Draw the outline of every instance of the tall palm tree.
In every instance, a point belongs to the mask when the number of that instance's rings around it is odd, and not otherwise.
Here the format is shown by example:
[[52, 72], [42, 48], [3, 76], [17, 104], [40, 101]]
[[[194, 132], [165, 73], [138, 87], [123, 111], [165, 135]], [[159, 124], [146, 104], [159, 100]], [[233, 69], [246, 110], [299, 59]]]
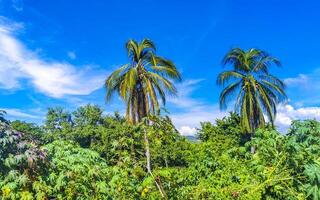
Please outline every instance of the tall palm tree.
[[163, 104], [165, 104], [167, 94], [175, 95], [177, 92], [171, 80], [181, 80], [180, 74], [172, 62], [156, 55], [156, 49], [154, 43], [148, 39], [144, 39], [139, 43], [133, 40], [129, 40], [126, 44], [127, 53], [128, 53], [129, 62], [113, 72], [107, 79], [105, 84], [107, 89], [106, 99], [109, 100], [114, 92], [117, 92], [126, 103], [127, 108], [126, 115], [128, 121], [135, 123], [139, 122], [149, 114], [158, 114], [160, 109], [158, 98], [161, 98]]
[[[157, 98], [161, 98], [163, 104], [165, 104], [167, 94], [175, 95], [177, 91], [173, 84], [172, 80], [181, 80], [181, 76], [173, 63], [166, 59], [156, 55], [156, 49], [154, 43], [148, 39], [144, 39], [139, 43], [133, 40], [129, 40], [126, 44], [126, 46], [129, 62], [112, 73], [107, 79], [105, 84], [107, 89], [106, 99], [109, 101], [113, 93], [118, 93], [125, 102], [127, 106], [126, 117], [128, 121], [134, 124], [140, 121], [149, 114], [155, 115], [159, 114], [160, 106]], [[145, 147], [145, 152], [147, 164], [146, 165], [147, 170], [152, 176], [151, 169], [151, 160], [148, 136], [147, 137], [146, 128], [143, 128]], [[156, 180], [156, 183], [163, 197], [164, 193]]]
[[277, 104], [283, 101], [287, 98], [284, 90], [286, 85], [279, 79], [269, 73], [269, 66], [274, 65], [280, 66], [279, 60], [258, 49], [252, 49], [245, 51], [239, 48], [235, 48], [226, 54], [223, 60], [223, 65], [231, 64], [233, 66], [233, 70], [224, 71], [218, 75], [217, 84], [225, 86], [220, 95], [220, 109], [226, 108], [226, 102], [235, 96], [235, 111], [241, 116], [241, 125], [244, 131], [252, 135], [257, 128], [265, 126], [266, 122], [265, 115], [273, 126], [277, 110], [276, 108]]

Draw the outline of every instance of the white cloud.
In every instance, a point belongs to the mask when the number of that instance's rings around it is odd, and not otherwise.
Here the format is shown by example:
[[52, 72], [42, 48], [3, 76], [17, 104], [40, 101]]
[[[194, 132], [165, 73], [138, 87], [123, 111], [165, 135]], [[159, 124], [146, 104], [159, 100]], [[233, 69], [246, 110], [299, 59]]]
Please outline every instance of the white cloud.
[[[199, 107], [196, 109], [191, 109], [185, 112], [172, 114], [171, 117], [173, 122], [177, 128], [181, 135], [189, 136], [190, 135], [195, 135], [197, 132], [196, 128], [200, 128], [200, 122], [204, 122], [208, 121], [214, 123], [217, 118], [222, 118], [229, 113], [220, 111], [218, 106], [210, 106], [208, 105], [204, 107]], [[286, 105], [280, 104], [277, 109], [278, 113], [277, 114], [275, 123], [278, 129], [282, 133], [286, 133], [291, 124], [293, 120], [298, 120], [313, 119], [320, 120], [320, 107], [304, 107], [296, 108], [288, 104]]]
[[179, 131], [181, 135], [186, 136], [194, 136], [197, 132], [196, 128], [192, 128], [188, 126], [181, 126], [183, 127], [179, 127], [181, 128], [177, 130]]
[[202, 104], [202, 102], [191, 97], [192, 92], [198, 88], [200, 82], [204, 81], [204, 79], [189, 79], [191, 80], [186, 80], [181, 83], [176, 84], [176, 86], [178, 93], [177, 97], [170, 97], [168, 98], [168, 102], [173, 104], [178, 107], [183, 108], [188, 108], [198, 106]]
[[215, 123], [216, 118], [222, 118], [228, 114], [225, 112], [220, 111], [218, 106], [213, 106], [207, 105], [202, 107], [198, 107], [184, 112], [179, 113], [175, 113], [171, 115], [170, 116], [174, 124], [182, 135], [195, 135], [197, 131], [196, 132], [196, 128], [200, 128], [200, 122], [210, 122]]
[[278, 107], [278, 111], [275, 123], [281, 132], [286, 132], [290, 125], [293, 120], [298, 120], [298, 119], [302, 120], [307, 119], [315, 119], [320, 120], [320, 107], [307, 107], [295, 108], [291, 105], [287, 104], [289, 105], [279, 105]]
[[73, 60], [76, 59], [76, 53], [72, 51], [68, 51], [70, 52], [67, 52], [68, 57]]
[[18, 109], [10, 108], [0, 108], [0, 110], [4, 110], [9, 117], [27, 118], [30, 119], [38, 119], [42, 117], [35, 115], [34, 115], [27, 113], [24, 112]]
[[168, 99], [169, 103], [174, 105], [174, 107], [179, 109], [172, 113], [170, 116], [174, 124], [177, 128], [181, 135], [195, 135], [197, 131], [197, 128], [200, 128], [200, 122], [205, 122], [209, 121], [214, 123], [216, 118], [221, 118], [226, 116], [226, 112], [220, 111], [219, 106], [215, 105], [209, 104], [200, 99], [192, 97], [192, 93], [199, 87], [200, 83], [204, 81], [204, 79], [190, 79], [176, 85], [179, 92], [177, 97]]
[[87, 95], [96, 90], [102, 87], [105, 76], [105, 73], [97, 72], [94, 73], [91, 66], [87, 66], [80, 68], [64, 62], [49, 62], [41, 58], [33, 51], [25, 47], [25, 45], [15, 37], [13, 33], [17, 28], [17, 24], [13, 23], [8, 24], [3, 18], [0, 18], [0, 88], [9, 89], [14, 89], [21, 88], [21, 80], [28, 80], [32, 85], [35, 88], [39, 91], [51, 97], [60, 98], [69, 95]]
[[320, 68], [318, 68], [311, 73], [303, 74], [299, 74], [298, 76], [285, 79], [284, 82], [286, 83], [287, 87], [287, 92], [290, 97], [295, 100], [293, 103], [296, 106], [308, 105], [309, 106], [319, 105], [320, 103], [320, 78], [319, 80], [320, 74]]
[[296, 77], [292, 78], [288, 78], [284, 80], [285, 83], [290, 86], [295, 86], [300, 85], [301, 87], [301, 83], [303, 85], [307, 84], [310, 80], [308, 76], [304, 74], [300, 74]]

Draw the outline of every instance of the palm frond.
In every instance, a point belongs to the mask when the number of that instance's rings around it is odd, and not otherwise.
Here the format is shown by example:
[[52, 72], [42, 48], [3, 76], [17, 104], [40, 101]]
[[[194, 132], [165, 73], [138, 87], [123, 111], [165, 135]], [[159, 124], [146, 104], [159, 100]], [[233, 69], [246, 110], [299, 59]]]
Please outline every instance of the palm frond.
[[176, 95], [177, 91], [173, 84], [173, 80], [181, 80], [181, 75], [174, 64], [169, 60], [156, 55], [156, 48], [153, 42], [148, 39], [144, 39], [139, 43], [134, 40], [129, 40], [126, 44], [127, 54], [128, 52], [129, 63], [114, 71], [107, 79], [105, 84], [107, 89], [106, 98], [108, 101], [116, 91], [125, 102], [127, 107], [126, 115], [129, 122], [136, 123], [151, 112], [150, 114], [155, 114], [159, 113], [160, 106], [158, 101], [158, 97], [162, 99], [162, 103], [165, 104], [167, 94], [172, 95]]
[[239, 87], [241, 86], [242, 82], [242, 80], [236, 82], [231, 84], [225, 88], [224, 89], [221, 93], [220, 96], [220, 102], [219, 100], [220, 104], [220, 109], [225, 109], [226, 107], [226, 102], [227, 98], [234, 94]]
[[[235, 111], [240, 114], [242, 128], [248, 133], [252, 133], [259, 127], [263, 127], [265, 123], [264, 113], [273, 125], [277, 111], [276, 107], [277, 104], [287, 99], [285, 92], [285, 84], [279, 79], [269, 73], [269, 68], [273, 65], [280, 66], [280, 60], [270, 56], [267, 52], [257, 49], [249, 49], [247, 52], [239, 48], [234, 48], [227, 53], [223, 60], [223, 65], [227, 65], [229, 64], [233, 66], [233, 70], [224, 71], [218, 75], [217, 84], [225, 86], [220, 95], [220, 108], [226, 106], [227, 98], [233, 96], [238, 91], [235, 104]], [[231, 80], [236, 80], [237, 82], [225, 85]]]
[[218, 76], [217, 81], [216, 81], [218, 85], [223, 85], [231, 79], [244, 78], [244, 75], [239, 72], [235, 71], [225, 71], [221, 73]]

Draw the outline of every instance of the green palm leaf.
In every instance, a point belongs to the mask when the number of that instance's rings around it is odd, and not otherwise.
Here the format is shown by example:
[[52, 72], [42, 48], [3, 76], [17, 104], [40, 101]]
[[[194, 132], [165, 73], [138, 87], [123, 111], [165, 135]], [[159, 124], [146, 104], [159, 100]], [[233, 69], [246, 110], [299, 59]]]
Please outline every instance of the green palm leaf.
[[166, 95], [176, 95], [177, 91], [172, 81], [181, 80], [181, 76], [175, 65], [169, 60], [156, 55], [156, 48], [153, 42], [148, 39], [144, 39], [139, 43], [133, 40], [129, 40], [126, 44], [127, 53], [129, 58], [129, 62], [113, 72], [107, 79], [105, 84], [107, 91], [106, 96], [106, 100], [109, 101], [114, 93], [118, 93], [125, 102], [127, 107], [126, 112], [127, 119], [133, 123], [138, 122], [149, 114], [158, 114], [160, 110], [160, 105], [158, 101], [158, 97], [162, 99], [162, 103], [165, 104]]
[[[235, 101], [235, 111], [240, 115], [242, 128], [247, 133], [253, 134], [256, 129], [265, 125], [266, 121], [264, 115], [266, 115], [270, 123], [273, 124], [275, 120], [277, 104], [282, 102], [287, 99], [285, 92], [285, 84], [279, 79], [269, 73], [269, 68], [273, 65], [281, 66], [279, 60], [271, 56], [264, 51], [257, 49], [252, 49], [245, 51], [239, 48], [234, 48], [227, 53], [223, 60], [223, 65], [233, 65], [233, 70], [224, 71], [219, 74], [217, 80], [217, 85], [225, 86], [220, 95], [220, 108], [225, 110], [227, 101], [237, 93]], [[235, 80], [232, 83], [231, 80]]]

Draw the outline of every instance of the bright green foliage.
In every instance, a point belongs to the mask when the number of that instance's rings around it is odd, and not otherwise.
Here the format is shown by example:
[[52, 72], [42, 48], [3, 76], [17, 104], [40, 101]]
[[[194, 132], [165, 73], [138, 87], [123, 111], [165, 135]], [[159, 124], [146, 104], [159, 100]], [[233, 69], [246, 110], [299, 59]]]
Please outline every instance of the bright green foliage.
[[45, 128], [50, 132], [54, 132], [54, 131], [63, 129], [65, 125], [71, 122], [71, 118], [70, 114], [60, 107], [55, 107], [57, 108], [49, 108], [47, 114], [45, 124]]
[[247, 151], [245, 157], [250, 159], [249, 166], [258, 177], [259, 175], [260, 183], [256, 185], [253, 191], [260, 190], [262, 197], [269, 199], [294, 199], [301, 196], [300, 192], [293, 188], [295, 187], [294, 181], [298, 178], [288, 164], [287, 161], [290, 156], [290, 153], [286, 152], [286, 145], [285, 136], [281, 135], [277, 131], [270, 129], [263, 130], [258, 130], [254, 138], [249, 142], [244, 145], [248, 149], [252, 146], [256, 146], [256, 153], [253, 155]]
[[[241, 141], [241, 137], [244, 141], [246, 136], [247, 135], [242, 135], [238, 133], [241, 133], [240, 119], [238, 115], [234, 113], [230, 113], [230, 117], [225, 117], [222, 119], [217, 119], [215, 125], [209, 122], [202, 122], [201, 124], [201, 128], [198, 132], [198, 137], [201, 141], [205, 142], [214, 140], [217, 144], [221, 142], [221, 140], [227, 139], [228, 140], [233, 141], [237, 143], [237, 142]], [[223, 146], [230, 147], [235, 146], [231, 144], [226, 144]], [[226, 149], [221, 149], [224, 150], [228, 150]]]
[[156, 167], [164, 167], [181, 166], [185, 166], [186, 162], [186, 157], [190, 152], [191, 145], [185, 138], [180, 136], [178, 132], [173, 125], [171, 121], [168, 117], [164, 118], [153, 116], [148, 119], [153, 122], [148, 127], [144, 127], [148, 133], [148, 137], [151, 138], [150, 145], [151, 148], [152, 162]]
[[308, 120], [304, 121], [294, 121], [289, 131], [287, 140], [286, 151], [290, 152], [290, 156], [288, 160], [290, 163], [290, 167], [294, 168], [296, 173], [301, 173], [305, 170], [305, 166], [309, 164], [313, 164], [319, 159], [320, 155], [320, 124], [318, 121], [312, 120]]
[[[273, 64], [280, 65], [280, 63], [277, 59], [270, 56], [265, 52], [257, 49], [251, 49], [247, 51], [237, 48], [235, 48], [228, 52], [223, 61], [224, 65], [230, 64], [233, 65], [233, 70], [223, 72], [219, 74], [217, 82], [220, 86], [229, 83], [220, 94], [220, 107], [222, 108], [226, 107], [226, 101], [235, 96], [235, 111], [241, 116], [241, 126], [246, 133], [253, 133], [258, 128], [264, 127], [266, 122], [264, 115], [265, 114], [273, 125], [275, 118], [277, 104], [286, 99], [286, 95], [284, 91], [285, 86], [283, 82], [276, 77], [269, 74], [269, 67]], [[234, 81], [229, 84], [230, 80]]]
[[102, 115], [102, 109], [101, 109], [97, 106], [90, 105], [86, 105], [86, 106], [81, 107], [72, 113], [73, 131], [71, 132], [75, 135], [73, 135], [73, 139], [77, 141], [84, 147], [88, 147], [92, 146], [96, 142], [96, 138], [103, 134], [104, 130], [101, 130], [104, 124], [104, 119]]
[[320, 199], [320, 166], [319, 162], [314, 163], [316, 164], [310, 164], [306, 165], [304, 173], [307, 177], [309, 181], [305, 186], [307, 192], [307, 196], [313, 197], [313, 200], [317, 200]]
[[47, 174], [39, 180], [41, 182], [36, 182], [38, 188], [36, 189], [46, 192], [46, 196], [51, 198], [66, 199], [75, 199], [78, 197], [82, 197], [78, 199], [106, 199], [109, 193], [107, 185], [108, 179], [108, 167], [104, 160], [100, 157], [98, 153], [90, 150], [81, 148], [69, 142], [56, 141], [43, 147], [48, 151], [48, 161], [50, 164]]
[[68, 139], [72, 136], [69, 135], [72, 133], [71, 128], [72, 125], [71, 114], [66, 111], [62, 108], [61, 107], [58, 107], [54, 108], [49, 108], [47, 113], [45, 122], [44, 127], [46, 133], [44, 137], [46, 138], [44, 139], [51, 142], [54, 140], [63, 138]]
[[145, 39], [139, 43], [133, 40], [129, 40], [126, 44], [127, 53], [129, 59], [129, 63], [124, 65], [112, 73], [107, 79], [105, 84], [107, 89], [107, 93], [106, 97], [108, 101], [114, 92], [117, 92], [121, 98], [125, 101], [127, 109], [126, 114], [128, 121], [135, 123], [140, 121], [149, 114], [158, 114], [160, 110], [158, 99], [162, 99], [163, 104], [165, 104], [166, 94], [176, 94], [176, 89], [170, 79], [177, 80], [181, 79], [180, 74], [172, 62], [156, 55], [156, 48], [154, 44], [151, 40]]
[[[0, 193], [1, 199], [124, 199], [162, 199], [159, 187], [165, 192], [165, 198], [172, 199], [273, 200], [302, 200], [306, 199], [315, 200], [320, 198], [319, 189], [320, 165], [319, 161], [320, 153], [320, 122], [314, 120], [294, 121], [287, 135], [282, 135], [270, 126], [262, 129], [257, 129], [254, 137], [250, 137], [241, 131], [241, 118], [233, 112], [230, 116], [219, 120], [214, 124], [207, 122], [202, 123], [198, 133], [199, 141], [191, 142], [179, 134], [168, 117], [148, 116], [148, 123], [131, 124], [118, 114], [112, 115], [104, 115], [103, 109], [93, 105], [86, 105], [70, 113], [60, 109], [50, 109], [46, 123], [43, 127], [28, 123], [17, 121], [0, 123]], [[147, 172], [143, 138], [143, 130], [150, 139], [150, 148], [152, 164], [152, 174]], [[252, 145], [256, 150], [254, 155], [250, 151]]]

